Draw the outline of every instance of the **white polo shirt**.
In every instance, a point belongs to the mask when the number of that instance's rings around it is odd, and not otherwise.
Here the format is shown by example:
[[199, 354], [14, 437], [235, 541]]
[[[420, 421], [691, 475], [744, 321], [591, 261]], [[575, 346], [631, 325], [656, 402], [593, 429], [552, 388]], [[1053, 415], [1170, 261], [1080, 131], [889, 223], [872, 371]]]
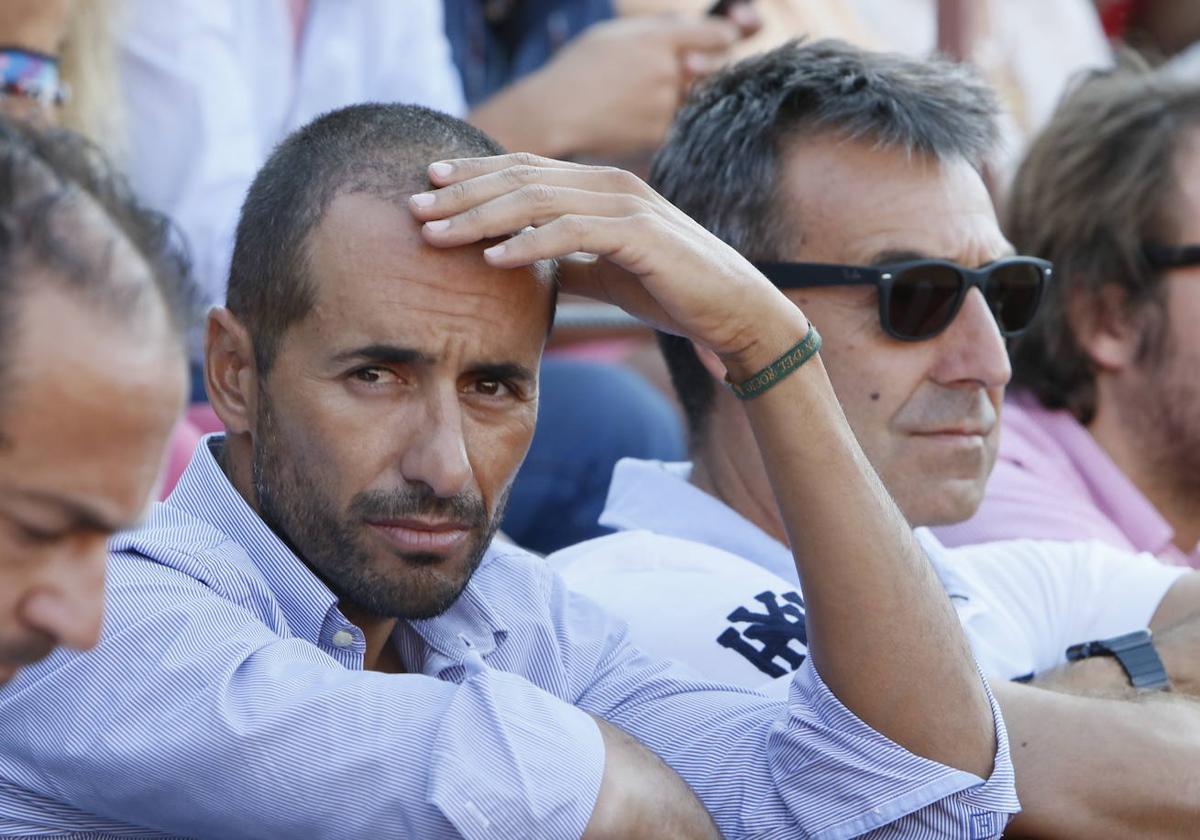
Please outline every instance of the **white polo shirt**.
[[[629, 622], [635, 641], [650, 653], [679, 659], [709, 678], [760, 688], [798, 669], [806, 654], [803, 599], [790, 550], [719, 500], [689, 483], [691, 464], [624, 459], [617, 464], [601, 523], [619, 532], [560, 551], [547, 558], [570, 586]], [[1168, 589], [1187, 570], [1163, 565], [1151, 556], [1126, 553], [1098, 542], [1007, 541], [952, 549], [944, 547], [925, 529], [915, 530], [953, 602], [981, 668], [992, 679], [1010, 679], [1048, 670], [1064, 662], [1066, 648], [1075, 643], [1114, 636], [1146, 627]]]

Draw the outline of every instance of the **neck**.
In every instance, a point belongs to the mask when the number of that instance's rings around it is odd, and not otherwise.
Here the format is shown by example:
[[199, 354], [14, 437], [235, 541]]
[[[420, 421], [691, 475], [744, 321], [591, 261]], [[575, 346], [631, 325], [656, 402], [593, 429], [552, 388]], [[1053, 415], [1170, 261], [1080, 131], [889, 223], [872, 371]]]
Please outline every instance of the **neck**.
[[1190, 554], [1200, 541], [1200, 497], [1194, 477], [1179, 477], [1175, 460], [1170, 453], [1170, 441], [1162, 441], [1167, 446], [1154, 446], [1151, 437], [1139, 428], [1134, 428], [1131, 420], [1120, 411], [1112, 395], [1098, 386], [1097, 413], [1088, 427], [1089, 433], [1122, 472], [1173, 528], [1173, 545]]
[[703, 439], [692, 449], [693, 468], [690, 481], [695, 486], [720, 500], [746, 519], [783, 544], [789, 544], [786, 531], [752, 432], [740, 411], [716, 410], [710, 415]]
[[343, 599], [338, 605], [340, 611], [348, 620], [362, 631], [365, 643], [363, 666], [364, 670], [398, 673], [403, 671], [394, 647], [388, 643], [399, 621], [395, 618], [382, 618], [368, 612], [357, 605]]
[[218, 465], [232, 485], [247, 503], [262, 518], [254, 488], [251, 472], [252, 452], [250, 444], [244, 435], [231, 435], [227, 433], [221, 441], [219, 450], [215, 454]]

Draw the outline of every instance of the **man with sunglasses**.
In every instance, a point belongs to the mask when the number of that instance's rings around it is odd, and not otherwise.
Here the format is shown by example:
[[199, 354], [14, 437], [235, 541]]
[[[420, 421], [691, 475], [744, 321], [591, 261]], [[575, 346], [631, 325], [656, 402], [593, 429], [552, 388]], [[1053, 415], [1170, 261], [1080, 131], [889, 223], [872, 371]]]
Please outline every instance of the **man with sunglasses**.
[[1017, 245], [1053, 259], [1059, 272], [1048, 290], [1043, 315], [1013, 347], [1013, 374], [996, 469], [978, 514], [966, 523], [939, 532], [950, 546], [1019, 537], [1101, 540], [1127, 550], [1150, 552], [1169, 564], [1200, 567], [1200, 347], [1195, 335], [1200, 306], [1200, 188], [1200, 83], [1167, 73], [1126, 72], [1090, 79], [1061, 108], [1032, 147], [1019, 172], [1010, 198], [1008, 228]]
[[[995, 453], [998, 409], [1010, 373], [1002, 337], [1028, 328], [1050, 276], [1049, 263], [1015, 255], [1000, 231], [977, 165], [993, 138], [991, 93], [966, 71], [940, 62], [919, 62], [825, 42], [781, 48], [722, 72], [684, 107], [651, 172], [655, 188], [751, 259], [818, 325], [826, 339], [822, 356], [849, 421], [866, 453], [909, 521], [919, 526], [962, 520], [977, 506]], [[1109, 694], [1172, 683], [1176, 692], [1198, 692], [1194, 620], [1162, 634], [1157, 652], [1144, 629], [1168, 627], [1200, 611], [1200, 577], [1094, 543], [1012, 542], [948, 551], [918, 528], [983, 668], [993, 677], [1011, 731], [1022, 813], [1013, 828], [1034, 837], [1188, 836], [1200, 815], [1190, 778], [1200, 754], [1200, 709], [1170, 693], [1154, 693], [1135, 703], [1047, 691], [1075, 688], [1081, 673]], [[569, 585], [626, 618], [643, 648], [681, 659], [711, 678], [779, 691], [808, 655], [807, 593], [787, 563], [789, 544], [756, 443], [736, 394], [721, 384], [726, 371], [714, 355], [684, 339], [662, 336], [663, 349], [692, 431], [691, 464], [623, 461], [616, 470], [603, 523], [620, 531], [550, 557]], [[798, 411], [792, 433], [803, 440], [808, 420]], [[1038, 687], [1000, 681], [1032, 678]]]

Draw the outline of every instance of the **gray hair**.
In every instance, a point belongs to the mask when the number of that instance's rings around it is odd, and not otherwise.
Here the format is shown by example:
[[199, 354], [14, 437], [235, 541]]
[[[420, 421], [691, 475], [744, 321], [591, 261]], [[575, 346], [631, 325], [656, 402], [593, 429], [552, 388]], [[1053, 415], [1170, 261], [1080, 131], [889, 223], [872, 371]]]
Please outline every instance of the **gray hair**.
[[[921, 59], [864, 50], [839, 41], [825, 40], [809, 43], [795, 41], [737, 63], [698, 87], [685, 104], [651, 166], [650, 185], [701, 224], [751, 260], [779, 259], [795, 234], [797, 220], [777, 212], [782, 152], [799, 138], [832, 135], [945, 160], [962, 158], [978, 168], [997, 143], [997, 101], [992, 91], [971, 69], [940, 59]], [[714, 384], [686, 340], [660, 334], [660, 343], [694, 438], [699, 435], [715, 393]]]

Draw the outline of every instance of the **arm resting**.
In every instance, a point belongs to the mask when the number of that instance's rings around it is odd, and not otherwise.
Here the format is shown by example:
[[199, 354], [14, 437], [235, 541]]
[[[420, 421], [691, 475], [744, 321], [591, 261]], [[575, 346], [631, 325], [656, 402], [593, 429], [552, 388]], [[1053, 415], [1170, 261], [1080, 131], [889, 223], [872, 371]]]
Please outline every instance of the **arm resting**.
[[1007, 682], [993, 687], [1008, 725], [1019, 796], [1023, 809], [1005, 836], [1091, 840], [1099, 838], [1194, 838], [1196, 825], [1200, 824], [1200, 779], [1194, 769], [1200, 765], [1200, 705], [1160, 694], [1137, 701], [1076, 697]]

